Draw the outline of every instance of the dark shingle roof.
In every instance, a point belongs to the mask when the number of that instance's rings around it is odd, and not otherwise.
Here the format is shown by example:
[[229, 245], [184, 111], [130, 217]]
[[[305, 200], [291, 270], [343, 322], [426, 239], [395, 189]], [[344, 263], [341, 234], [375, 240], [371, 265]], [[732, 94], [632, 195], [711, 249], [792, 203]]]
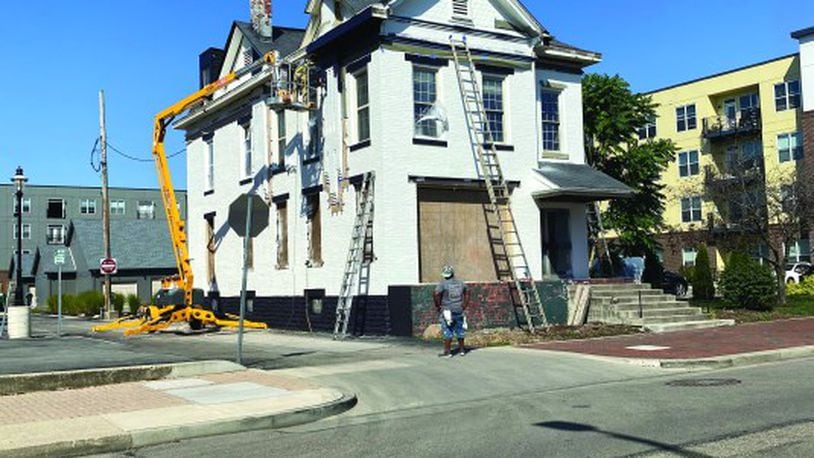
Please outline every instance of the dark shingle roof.
[[272, 50], [277, 50], [282, 58], [300, 48], [305, 33], [304, 29], [274, 26], [272, 28], [272, 39], [270, 40], [259, 35], [255, 32], [250, 23], [235, 20], [234, 24], [248, 40], [261, 56]]
[[[22, 273], [23, 277], [29, 277], [33, 276], [37, 273], [34, 272], [36, 259], [36, 253], [24, 253], [22, 257]], [[12, 254], [9, 264], [9, 275], [13, 281], [15, 277], [16, 273], [16, 266], [17, 256]]]
[[[176, 265], [166, 221], [158, 220], [113, 220], [110, 227], [111, 239], [111, 249], [113, 257], [117, 259], [119, 269], [159, 269], [174, 268]], [[74, 230], [74, 239], [78, 244], [72, 242], [71, 247], [73, 256], [84, 258], [88, 266], [92, 271], [98, 269], [99, 260], [104, 257], [104, 250], [102, 236], [102, 225], [100, 220], [75, 220], [71, 222]]]
[[546, 162], [536, 171], [552, 184], [555, 188], [534, 193], [541, 197], [570, 197], [601, 198], [600, 200], [608, 198], [629, 197], [633, 191], [626, 185], [604, 173], [599, 171], [588, 165], [562, 162]]
[[65, 263], [62, 267], [62, 273], [76, 272], [76, 265], [72, 251], [70, 247], [55, 245], [45, 245], [40, 247], [42, 272], [49, 273], [56, 273], [58, 269], [54, 262], [54, 255], [57, 250], [61, 249], [65, 250]]

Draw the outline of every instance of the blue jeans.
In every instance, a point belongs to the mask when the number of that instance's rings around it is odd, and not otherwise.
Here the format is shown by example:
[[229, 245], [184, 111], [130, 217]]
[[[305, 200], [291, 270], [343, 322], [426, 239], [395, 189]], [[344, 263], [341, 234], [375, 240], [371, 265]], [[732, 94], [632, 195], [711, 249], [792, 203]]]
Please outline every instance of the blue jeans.
[[464, 321], [462, 312], [452, 312], [452, 324], [447, 324], [447, 323], [442, 314], [439, 318], [444, 340], [450, 340], [454, 338], [463, 339], [465, 335], [465, 332], [463, 328], [463, 323]]

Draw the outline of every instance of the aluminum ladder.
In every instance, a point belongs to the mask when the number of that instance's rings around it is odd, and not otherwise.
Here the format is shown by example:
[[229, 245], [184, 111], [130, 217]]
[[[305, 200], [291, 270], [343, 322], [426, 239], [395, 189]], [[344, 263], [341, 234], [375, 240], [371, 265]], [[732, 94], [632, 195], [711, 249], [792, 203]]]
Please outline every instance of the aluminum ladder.
[[471, 52], [466, 37], [459, 40], [450, 35], [449, 40], [461, 98], [466, 116], [471, 145], [476, 154], [481, 174], [485, 182], [493, 213], [497, 216], [498, 237], [492, 241], [505, 253], [508, 275], [502, 274], [499, 268], [498, 277], [512, 282], [516, 288], [518, 300], [512, 299], [516, 308], [522, 308], [522, 313], [525, 323], [518, 323], [532, 333], [536, 327], [547, 327], [548, 323], [545, 314], [543, 305], [529, 266], [521, 241], [511, 207], [509, 189], [501, 168], [486, 113]]
[[354, 225], [337, 305], [334, 332], [334, 339], [345, 338], [347, 334], [348, 326], [351, 314], [354, 296], [354, 286], [358, 284], [360, 290], [368, 285], [369, 271], [362, 275], [364, 259], [365, 247], [373, 217], [374, 204], [374, 172], [369, 172], [363, 176], [359, 191], [359, 197], [357, 205], [356, 221]]
[[[592, 254], [590, 262], [593, 263], [593, 260], [599, 258], [601, 262], [602, 255], [610, 264], [611, 260], [609, 245], [606, 238], [599, 205], [597, 202], [591, 202], [587, 207], [588, 231], [592, 247]], [[602, 267], [600, 261], [600, 268]]]

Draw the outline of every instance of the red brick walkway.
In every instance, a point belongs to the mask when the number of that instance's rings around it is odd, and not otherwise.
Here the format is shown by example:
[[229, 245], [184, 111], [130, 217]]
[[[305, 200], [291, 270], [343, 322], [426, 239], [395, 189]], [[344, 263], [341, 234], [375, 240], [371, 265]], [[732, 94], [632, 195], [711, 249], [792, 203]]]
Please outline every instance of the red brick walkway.
[[[529, 345], [528, 348], [570, 352], [615, 357], [649, 359], [692, 359], [713, 357], [814, 345], [814, 318], [807, 318], [698, 330], [682, 331], [660, 334], [646, 334], [576, 341], [550, 342]], [[670, 348], [654, 351], [646, 351], [627, 348], [641, 345], [646, 345]]]

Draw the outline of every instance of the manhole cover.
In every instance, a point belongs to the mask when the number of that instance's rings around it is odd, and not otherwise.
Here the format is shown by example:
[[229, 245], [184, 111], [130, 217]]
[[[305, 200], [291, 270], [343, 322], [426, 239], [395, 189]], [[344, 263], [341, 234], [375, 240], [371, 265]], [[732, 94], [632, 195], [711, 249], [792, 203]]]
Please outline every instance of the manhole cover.
[[726, 378], [705, 378], [701, 379], [687, 379], [671, 381], [665, 384], [669, 386], [686, 387], [705, 387], [728, 386], [740, 384], [742, 382], [738, 379]]

